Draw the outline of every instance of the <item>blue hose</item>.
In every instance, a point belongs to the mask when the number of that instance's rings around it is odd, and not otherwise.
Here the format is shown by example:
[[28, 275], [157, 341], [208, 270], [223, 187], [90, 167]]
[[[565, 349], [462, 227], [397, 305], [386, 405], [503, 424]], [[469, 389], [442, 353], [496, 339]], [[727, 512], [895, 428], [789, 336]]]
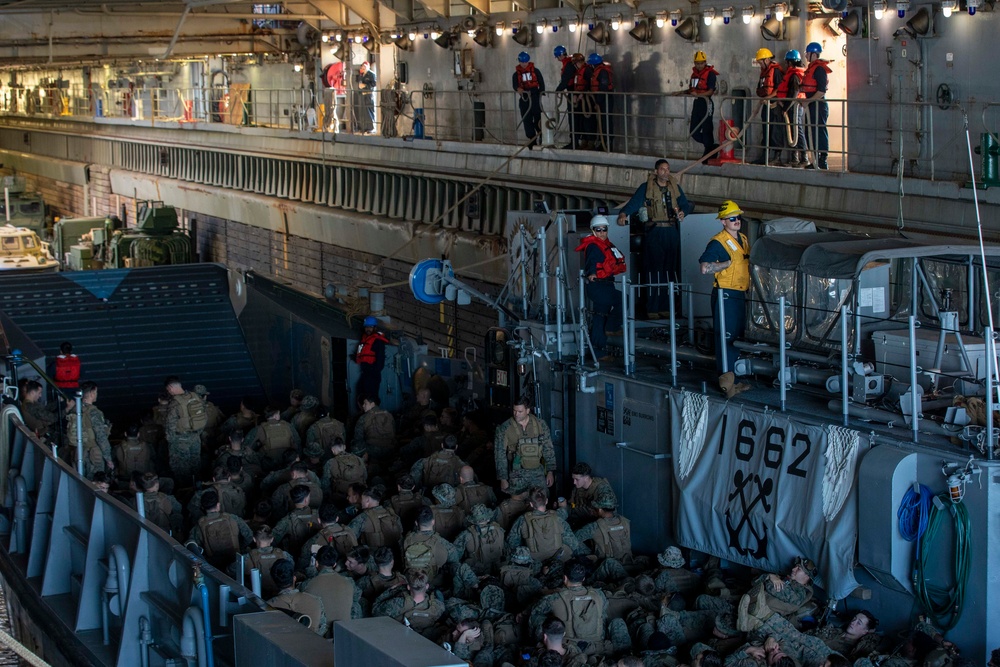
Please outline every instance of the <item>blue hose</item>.
[[919, 549], [920, 541], [928, 527], [933, 494], [927, 486], [919, 484], [919, 492], [915, 492], [913, 488], [908, 489], [901, 502], [897, 512], [898, 528], [901, 535], [906, 541], [916, 542]]
[[214, 667], [213, 637], [211, 619], [209, 607], [209, 593], [206, 584], [202, 581], [198, 586], [201, 597], [201, 604], [204, 621], [204, 630], [207, 667]]

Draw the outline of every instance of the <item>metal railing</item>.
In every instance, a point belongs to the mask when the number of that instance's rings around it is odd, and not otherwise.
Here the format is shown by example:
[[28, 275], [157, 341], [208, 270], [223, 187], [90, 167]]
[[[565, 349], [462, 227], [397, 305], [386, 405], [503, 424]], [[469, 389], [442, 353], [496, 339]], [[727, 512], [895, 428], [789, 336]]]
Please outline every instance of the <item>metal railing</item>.
[[[0, 114], [29, 116], [128, 119], [138, 123], [186, 123], [262, 127], [297, 131], [364, 132], [366, 123], [355, 121], [373, 99], [376, 117], [374, 133], [389, 137], [405, 135], [441, 141], [478, 142], [515, 146], [528, 144], [520, 107], [521, 95], [511, 90], [404, 91], [386, 90], [311, 93], [308, 89], [210, 88], [163, 88], [87, 90], [61, 88], [6, 89], [0, 97]], [[936, 179], [968, 178], [968, 164], [953, 146], [963, 142], [967, 119], [972, 118], [975, 133], [995, 133], [993, 102], [961, 101], [946, 103], [828, 99], [829, 162], [832, 169]], [[666, 156], [692, 160], [702, 158], [703, 148], [691, 138], [693, 97], [666, 93], [635, 93], [545, 92], [541, 98], [540, 142], [545, 146], [586, 148], [630, 155]], [[817, 106], [802, 103], [800, 120], [788, 101], [770, 102], [765, 114], [759, 99], [738, 90], [736, 95], [716, 95], [710, 101], [715, 141], [735, 140], [715, 157], [724, 161], [784, 164], [798, 151], [801, 162], [817, 162]], [[423, 132], [413, 126], [417, 115]]]

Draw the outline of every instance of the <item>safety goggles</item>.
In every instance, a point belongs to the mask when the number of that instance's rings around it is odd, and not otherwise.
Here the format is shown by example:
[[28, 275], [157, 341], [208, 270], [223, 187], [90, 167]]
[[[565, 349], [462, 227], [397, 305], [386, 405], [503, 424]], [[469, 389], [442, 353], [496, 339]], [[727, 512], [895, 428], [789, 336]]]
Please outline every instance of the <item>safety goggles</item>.
[[594, 234], [595, 233], [607, 233], [609, 228], [605, 227], [598, 227], [593, 229]]

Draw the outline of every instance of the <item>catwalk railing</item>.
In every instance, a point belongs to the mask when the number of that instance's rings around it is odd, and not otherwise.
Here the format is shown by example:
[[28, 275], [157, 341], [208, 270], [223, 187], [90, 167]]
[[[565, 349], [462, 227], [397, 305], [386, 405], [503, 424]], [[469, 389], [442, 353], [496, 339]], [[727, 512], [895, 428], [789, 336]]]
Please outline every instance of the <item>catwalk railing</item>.
[[[248, 126], [294, 131], [352, 132], [451, 141], [522, 146], [528, 143], [522, 95], [512, 90], [406, 91], [391, 89], [368, 92], [327, 90], [317, 95], [306, 89], [216, 88], [117, 88], [91, 94], [62, 88], [9, 89], [0, 99], [0, 112], [10, 115], [104, 119], [154, 125], [173, 124]], [[932, 180], [967, 178], [967, 159], [957, 160], [954, 145], [963, 144], [967, 122], [977, 144], [980, 136], [994, 132], [995, 103], [975, 101], [908, 103], [827, 98], [830, 169], [842, 171], [902, 173]], [[538, 140], [542, 145], [694, 160], [702, 157], [705, 149], [690, 136], [702, 124], [691, 120], [696, 98], [678, 93], [564, 92], [543, 93]], [[784, 100], [765, 103], [738, 88], [735, 95], [716, 95], [707, 102], [713, 110], [711, 125], [714, 141], [735, 140], [714, 157], [733, 162], [755, 162], [788, 166], [820, 163], [819, 105]], [[369, 111], [374, 109], [375, 127], [369, 127]]]

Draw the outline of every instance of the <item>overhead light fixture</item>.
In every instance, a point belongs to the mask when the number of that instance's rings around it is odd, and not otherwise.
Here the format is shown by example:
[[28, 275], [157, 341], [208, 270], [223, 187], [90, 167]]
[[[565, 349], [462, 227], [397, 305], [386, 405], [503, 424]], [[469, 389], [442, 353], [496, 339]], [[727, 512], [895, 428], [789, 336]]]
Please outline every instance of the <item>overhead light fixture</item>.
[[579, 25], [577, 19], [573, 19], [569, 21], [568, 25], [568, 29], [571, 33], [575, 33], [577, 30]]
[[410, 42], [412, 42], [417, 38], [417, 34], [415, 29], [411, 28], [407, 36]]
[[725, 25], [729, 24], [734, 15], [734, 7], [727, 7], [722, 10], [723, 21]]
[[328, 43], [330, 38], [329, 34], [326, 33], [322, 34], [321, 39], [322, 43]]
[[562, 19], [558, 19], [553, 21], [550, 25], [553, 33], [557, 33], [562, 25]]
[[504, 22], [501, 21], [496, 24], [495, 28], [495, 32], [497, 36], [501, 36], [504, 34], [505, 26]]
[[395, 40], [400, 38], [401, 34], [396, 30], [392, 30], [390, 33], [390, 39]]
[[753, 6], [747, 6], [742, 9], [742, 20], [744, 24], [749, 24], [751, 20], [755, 14], [755, 10]]
[[966, 0], [967, 9], [969, 16], [975, 15], [976, 11], [980, 5], [981, 0]]
[[698, 38], [698, 23], [694, 16], [689, 16], [680, 23], [675, 29], [675, 33], [683, 39], [693, 42]]
[[916, 37], [924, 37], [934, 33], [932, 16], [931, 11], [926, 7], [921, 7], [906, 24], [908, 31]]
[[761, 26], [761, 34], [763, 39], [767, 41], [783, 40], [783, 30], [784, 24], [776, 19], [777, 18], [773, 17], [764, 21]]
[[511, 26], [511, 31], [512, 35], [516, 34], [520, 29], [522, 24], [520, 20], [513, 20]]
[[873, 10], [874, 16], [876, 20], [882, 20], [885, 12], [887, 8], [887, 4], [886, 0], [875, 0], [873, 4]]
[[681, 19], [682, 14], [680, 9], [670, 11], [671, 26], [676, 27]]
[[448, 49], [452, 47], [459, 39], [457, 31], [451, 29], [451, 31], [443, 33], [433, 40], [435, 44], [443, 48]]
[[615, 15], [611, 20], [610, 24], [612, 30], [617, 31], [621, 28], [622, 19], [621, 15]]
[[667, 12], [658, 12], [655, 19], [657, 28], [663, 28], [667, 20]]
[[474, 37], [476, 33], [476, 29], [472, 28], [471, 28], [466, 31], [468, 36], [472, 39]]
[[436, 26], [431, 28], [429, 35], [431, 40], [437, 40], [441, 36], [440, 29]]
[[716, 12], [714, 8], [710, 8], [703, 11], [703, 19], [706, 26], [710, 26], [712, 23], [716, 15]]
[[404, 35], [398, 38], [394, 43], [397, 48], [406, 51], [414, 51], [414, 38], [416, 37], [416, 33], [409, 33], [413, 36], [412, 38], [408, 35]]
[[529, 46], [532, 41], [532, 31], [527, 28], [521, 29], [520, 23], [519, 21], [515, 21], [512, 26], [512, 39], [518, 44], [522, 46]]
[[547, 21], [543, 20], [535, 24], [536, 33], [542, 34], [547, 26]]
[[652, 39], [652, 31], [650, 27], [650, 21], [642, 17], [637, 16], [634, 28], [629, 31], [629, 35], [640, 43], [647, 44], [651, 43]]
[[611, 42], [610, 34], [604, 22], [598, 22], [592, 29], [587, 32], [587, 37], [602, 45], [607, 45]]
[[294, 72], [298, 73], [302, 71], [302, 69], [303, 69], [301, 64], [296, 63], [293, 67]]
[[958, 8], [958, 4], [957, 0], [942, 0], [942, 14], [945, 18], [950, 17], [953, 11]]
[[487, 47], [492, 44], [492, 32], [486, 27], [480, 27], [474, 32], [473, 41], [480, 46]]
[[343, 34], [342, 32], [339, 32], [335, 33], [335, 39], [337, 42], [341, 42], [343, 38]]
[[905, 18], [906, 11], [910, 9], [910, 4], [909, 0], [896, 0], [896, 6], [897, 14], [898, 18]]
[[787, 6], [783, 3], [779, 3], [774, 6], [774, 13], [775, 17], [779, 22], [783, 21], [786, 15], [787, 11]]

